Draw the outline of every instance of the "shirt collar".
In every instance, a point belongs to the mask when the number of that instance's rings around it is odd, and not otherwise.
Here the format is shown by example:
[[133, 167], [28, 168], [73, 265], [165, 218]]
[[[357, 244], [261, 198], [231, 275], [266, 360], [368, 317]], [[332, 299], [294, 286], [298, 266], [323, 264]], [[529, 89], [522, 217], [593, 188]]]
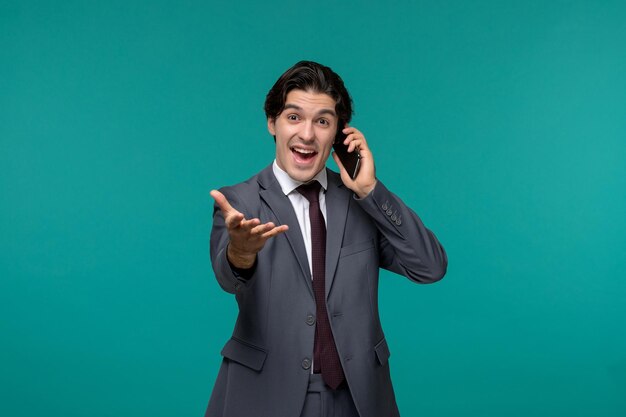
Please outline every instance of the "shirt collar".
[[[288, 195], [301, 185], [305, 183], [297, 181], [290, 177], [287, 172], [281, 169], [277, 164], [276, 160], [274, 160], [272, 168], [275, 176], [284, 194]], [[327, 173], [324, 167], [319, 173], [314, 176], [312, 180], [317, 180], [321, 185], [324, 190], [326, 190], [328, 185], [327, 178]]]

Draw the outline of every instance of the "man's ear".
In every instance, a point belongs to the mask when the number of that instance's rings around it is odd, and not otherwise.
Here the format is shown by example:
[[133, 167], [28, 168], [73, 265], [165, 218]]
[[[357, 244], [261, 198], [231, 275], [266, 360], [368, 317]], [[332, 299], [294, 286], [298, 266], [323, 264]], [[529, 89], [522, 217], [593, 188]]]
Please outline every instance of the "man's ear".
[[275, 130], [275, 119], [270, 117], [270, 118], [267, 119], [267, 124], [269, 133], [273, 136], [275, 136], [276, 135]]

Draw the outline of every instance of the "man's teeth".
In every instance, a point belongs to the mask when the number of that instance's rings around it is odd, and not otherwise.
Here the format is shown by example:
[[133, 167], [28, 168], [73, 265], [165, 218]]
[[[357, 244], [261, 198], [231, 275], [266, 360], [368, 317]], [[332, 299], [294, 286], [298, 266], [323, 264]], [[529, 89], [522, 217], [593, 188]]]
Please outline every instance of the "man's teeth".
[[299, 153], [306, 154], [311, 154], [315, 152], [316, 151], [310, 150], [301, 149], [297, 148], [293, 148], [293, 150]]

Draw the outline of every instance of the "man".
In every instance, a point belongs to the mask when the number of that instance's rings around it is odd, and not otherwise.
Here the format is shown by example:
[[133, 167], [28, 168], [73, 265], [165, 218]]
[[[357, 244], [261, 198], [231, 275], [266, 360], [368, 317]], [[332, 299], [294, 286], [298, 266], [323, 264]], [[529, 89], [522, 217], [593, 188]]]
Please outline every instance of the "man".
[[[423, 225], [419, 217], [377, 179], [372, 155], [364, 135], [349, 124], [352, 113], [351, 99], [340, 77], [329, 68], [313, 62], [301, 61], [285, 72], [268, 93], [265, 105], [268, 129], [275, 139], [276, 159], [272, 164], [245, 182], [210, 193], [216, 201], [211, 238], [211, 261], [217, 280], [224, 290], [235, 295], [239, 308], [239, 314], [232, 337], [222, 349], [223, 360], [205, 416], [236, 417], [259, 416], [275, 417], [320, 416], [386, 417], [399, 415], [391, 383], [388, 362], [389, 352], [378, 315], [378, 274], [381, 267], [403, 275], [416, 282], [429, 283], [442, 279], [447, 267], [446, 253], [434, 235]], [[349, 153], [358, 152], [361, 156], [359, 173], [353, 179], [335, 153], [334, 157], [341, 175], [324, 168], [336, 138], [343, 139]]]

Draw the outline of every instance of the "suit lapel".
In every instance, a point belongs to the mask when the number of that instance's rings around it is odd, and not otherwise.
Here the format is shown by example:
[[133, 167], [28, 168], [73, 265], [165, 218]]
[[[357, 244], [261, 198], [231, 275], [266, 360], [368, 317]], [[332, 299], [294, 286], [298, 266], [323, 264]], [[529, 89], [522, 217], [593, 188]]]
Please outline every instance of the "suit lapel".
[[328, 298], [334, 280], [341, 248], [347, 216], [349, 203], [352, 193], [346, 190], [338, 175], [328, 170], [328, 187], [326, 193], [327, 230], [326, 259], [325, 284], [326, 297]]
[[260, 196], [265, 202], [278, 220], [279, 224], [285, 224], [290, 227], [284, 234], [288, 241], [294, 253], [298, 263], [301, 269], [311, 296], [314, 297], [313, 293], [309, 263], [300, 227], [292, 205], [289, 199], [283, 192], [273, 173], [271, 165], [259, 174], [258, 182], [261, 186]]

